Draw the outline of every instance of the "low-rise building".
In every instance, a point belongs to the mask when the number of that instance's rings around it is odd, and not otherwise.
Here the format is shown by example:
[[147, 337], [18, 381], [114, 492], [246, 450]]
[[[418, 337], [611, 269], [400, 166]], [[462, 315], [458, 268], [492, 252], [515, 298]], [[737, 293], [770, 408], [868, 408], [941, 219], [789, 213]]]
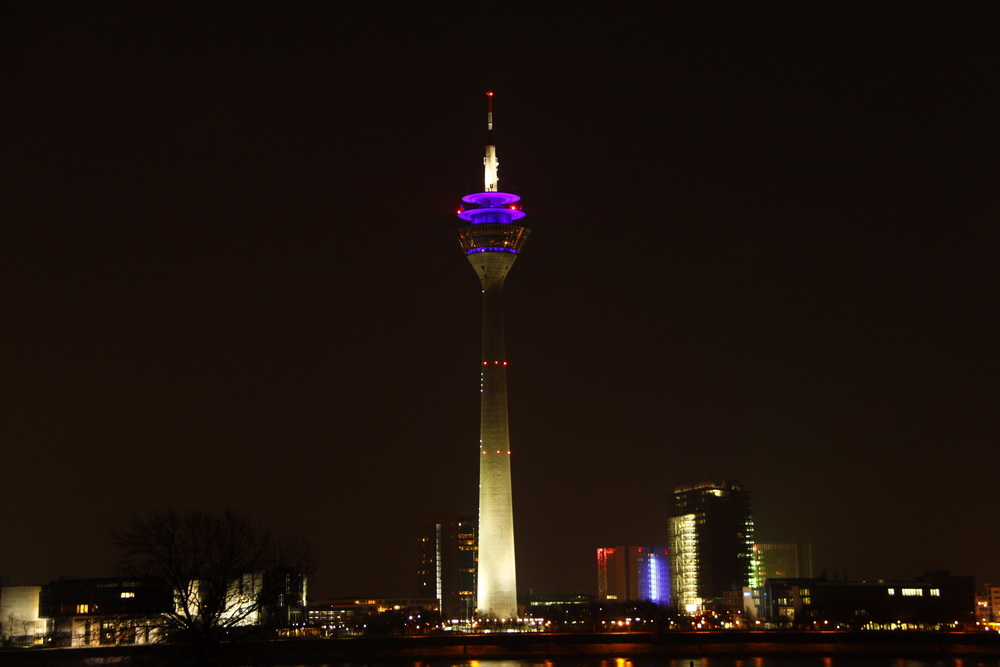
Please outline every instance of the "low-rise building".
[[835, 625], [863, 628], [934, 628], [967, 624], [973, 621], [975, 614], [975, 599], [974, 578], [970, 576], [953, 576], [945, 572], [930, 572], [911, 581], [850, 582], [800, 578], [768, 579], [762, 588], [760, 614], [766, 621], [782, 625], [806, 626]]
[[314, 602], [307, 607], [308, 625], [320, 629], [325, 636], [355, 633], [361, 630], [365, 619], [371, 615], [392, 612], [439, 613], [439, 606], [437, 598], [340, 598]]
[[2, 586], [0, 590], [0, 644], [8, 646], [30, 646], [42, 643], [48, 630], [48, 623], [46, 619], [39, 616], [39, 598], [42, 586]]
[[174, 593], [158, 578], [137, 578], [61, 579], [40, 587], [39, 602], [39, 616], [50, 619], [51, 645], [61, 647], [85, 647], [149, 643], [162, 636], [164, 625], [163, 613], [171, 611], [174, 603]]
[[993, 586], [988, 583], [976, 597], [976, 620], [981, 623], [990, 623], [995, 624], [1000, 623], [1000, 586]]

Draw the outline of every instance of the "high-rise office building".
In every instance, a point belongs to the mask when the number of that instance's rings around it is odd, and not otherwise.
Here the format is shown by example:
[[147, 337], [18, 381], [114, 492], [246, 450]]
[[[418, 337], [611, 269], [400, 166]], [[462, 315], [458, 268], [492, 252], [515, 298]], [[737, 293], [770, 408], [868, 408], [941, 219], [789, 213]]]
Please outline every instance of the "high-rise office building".
[[598, 599], [604, 601], [649, 601], [664, 605], [669, 604], [670, 586], [668, 551], [665, 547], [617, 546], [597, 548]]
[[476, 517], [452, 513], [440, 513], [425, 517], [421, 520], [418, 539], [418, 598], [437, 598], [443, 620], [471, 620], [475, 607], [476, 575]]
[[738, 480], [676, 488], [673, 494], [669, 517], [669, 545], [672, 600], [679, 610], [691, 613], [706, 609], [741, 608], [742, 588], [756, 584], [756, 571], [754, 553], [754, 531], [749, 491], [744, 490]]
[[598, 548], [597, 553], [598, 599], [602, 601], [621, 601], [638, 599], [638, 576], [637, 547], [618, 546]]
[[530, 231], [517, 222], [525, 216], [518, 203], [520, 196], [498, 191], [498, 161], [493, 138], [492, 93], [487, 93], [487, 143], [485, 151], [485, 191], [466, 195], [458, 212], [459, 220], [458, 235], [460, 244], [482, 284], [482, 353], [480, 371], [480, 410], [479, 541], [477, 587], [477, 615], [483, 618], [512, 619], [517, 617], [517, 600], [511, 488], [506, 379], [508, 360], [505, 354], [502, 300], [504, 280], [527, 239]]

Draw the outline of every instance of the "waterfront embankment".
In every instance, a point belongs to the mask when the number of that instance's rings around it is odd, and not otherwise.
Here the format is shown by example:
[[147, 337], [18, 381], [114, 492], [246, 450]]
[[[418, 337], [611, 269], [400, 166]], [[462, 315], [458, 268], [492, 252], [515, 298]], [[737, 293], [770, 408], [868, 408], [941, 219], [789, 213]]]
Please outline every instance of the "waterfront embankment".
[[[437, 661], [583, 659], [691, 659], [711, 656], [739, 658], [785, 656], [844, 657], [876, 657], [935, 659], [954, 657], [1000, 658], [1000, 634], [984, 632], [837, 632], [711, 631], [691, 632], [600, 634], [567, 634], [521, 633], [464, 635], [455, 634], [415, 637], [308, 639], [243, 643], [227, 647], [215, 655], [222, 664], [254, 665], [313, 664]], [[165, 646], [80, 649], [31, 649], [0, 651], [0, 663], [7, 665], [44, 665], [113, 664], [137, 657], [137, 662], [179, 665], [192, 663], [184, 647]]]

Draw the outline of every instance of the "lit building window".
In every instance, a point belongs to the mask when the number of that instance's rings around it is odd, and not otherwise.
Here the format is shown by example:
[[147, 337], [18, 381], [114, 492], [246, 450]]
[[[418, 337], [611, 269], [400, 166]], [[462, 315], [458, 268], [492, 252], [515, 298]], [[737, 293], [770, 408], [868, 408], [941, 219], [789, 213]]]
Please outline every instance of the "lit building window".
[[135, 593], [131, 591], [122, 591], [120, 595], [121, 598], [133, 598], [135, 597]]
[[930, 589], [929, 595], [933, 596], [940, 596], [940, 590], [938, 589]]
[[89, 613], [89, 604], [77, 604], [76, 607], [76, 614], [85, 614]]
[[919, 588], [902, 588], [901, 592], [903, 596], [923, 596], [923, 589]]

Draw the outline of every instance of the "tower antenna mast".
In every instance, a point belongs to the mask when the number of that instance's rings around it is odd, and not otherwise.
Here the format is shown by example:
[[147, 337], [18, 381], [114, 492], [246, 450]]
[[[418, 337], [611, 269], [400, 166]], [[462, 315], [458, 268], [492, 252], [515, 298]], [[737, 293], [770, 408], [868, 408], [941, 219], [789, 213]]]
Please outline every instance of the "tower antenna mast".
[[485, 156], [484, 160], [485, 170], [485, 192], [498, 192], [498, 174], [499, 162], [496, 153], [496, 147], [493, 140], [493, 112], [492, 108], [493, 92], [487, 92], [487, 144], [485, 148]]

